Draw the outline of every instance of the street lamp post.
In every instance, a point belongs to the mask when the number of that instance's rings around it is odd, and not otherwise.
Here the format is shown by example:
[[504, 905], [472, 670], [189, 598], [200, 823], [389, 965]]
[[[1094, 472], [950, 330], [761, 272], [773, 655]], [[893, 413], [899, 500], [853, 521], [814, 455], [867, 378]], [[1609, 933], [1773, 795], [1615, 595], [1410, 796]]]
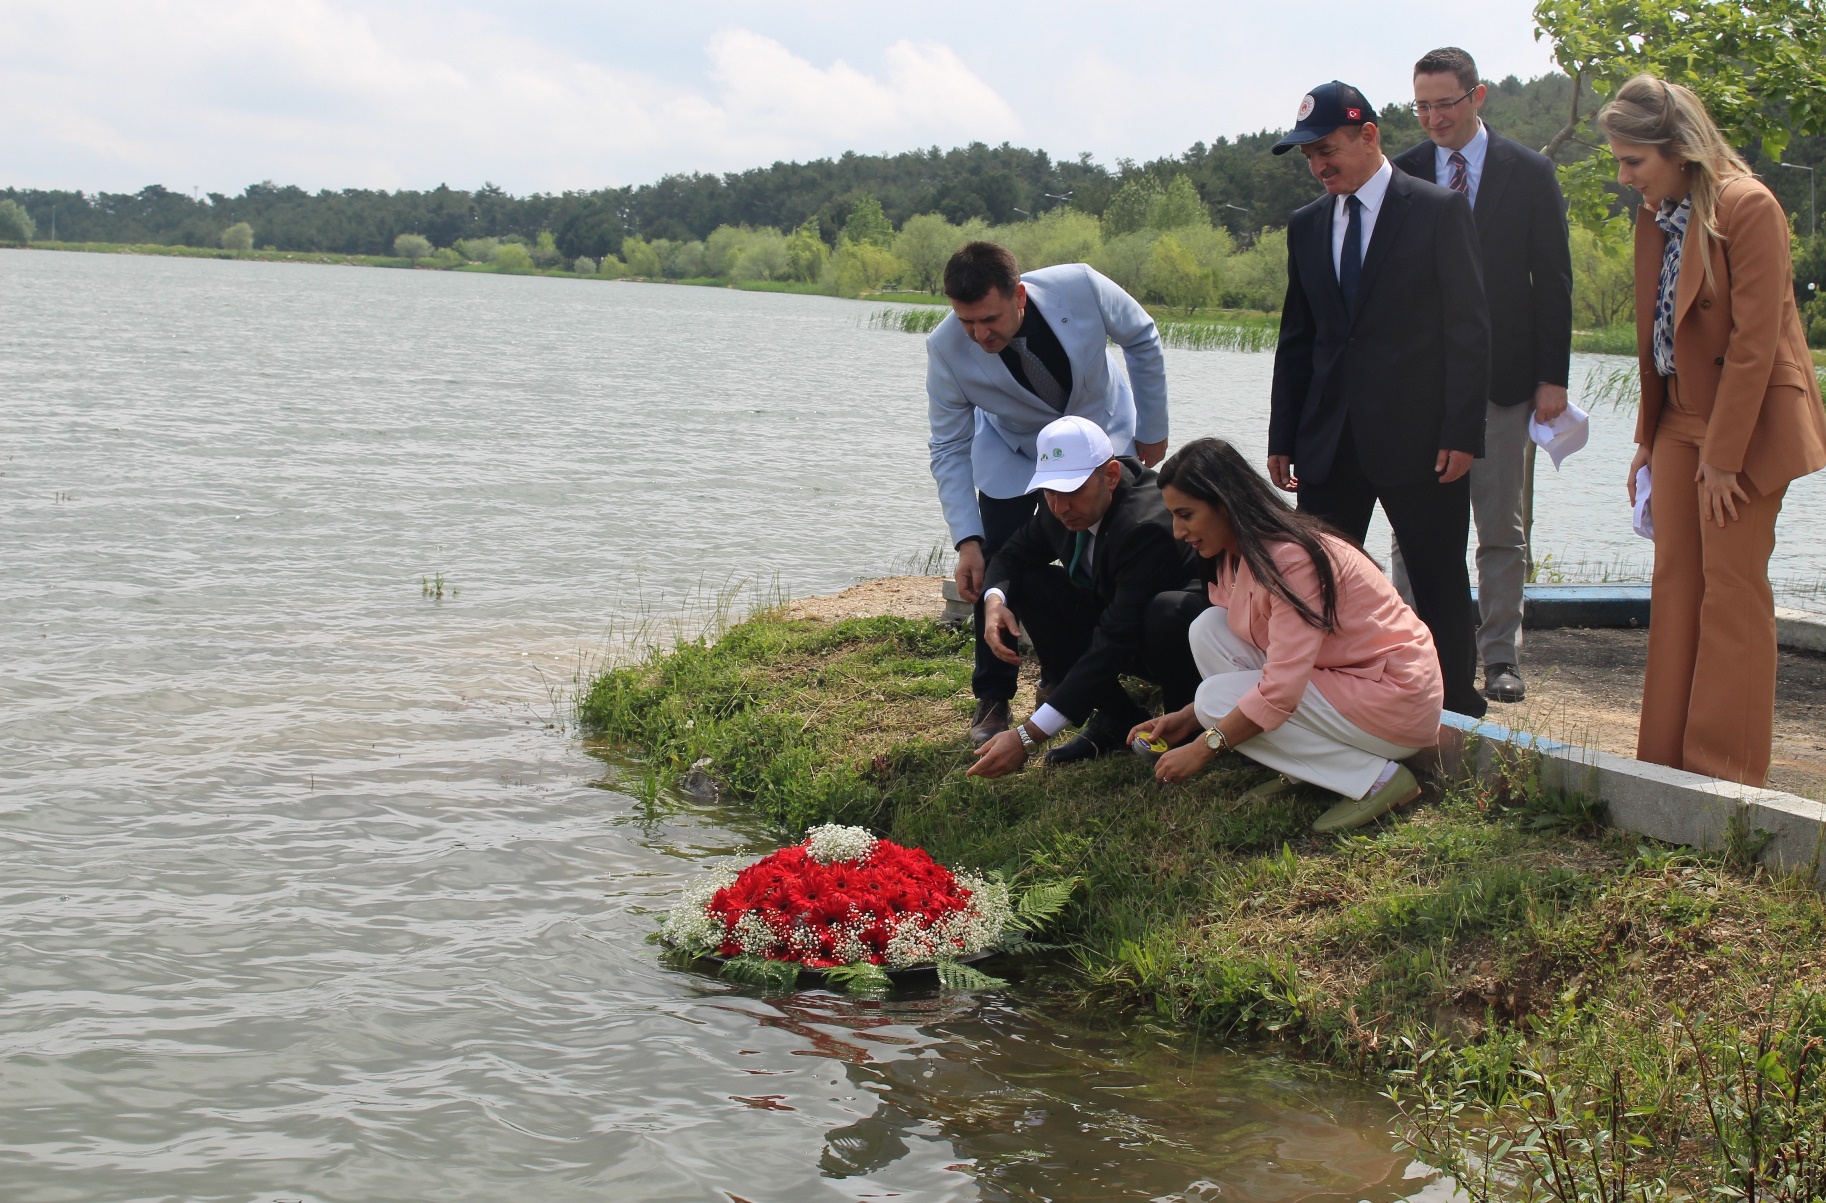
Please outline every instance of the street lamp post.
[[1818, 237], [1816, 198], [1816, 169], [1811, 166], [1781, 162], [1778, 166], [1808, 172], [1810, 179], [1809, 185], [1810, 205], [1810, 237]]

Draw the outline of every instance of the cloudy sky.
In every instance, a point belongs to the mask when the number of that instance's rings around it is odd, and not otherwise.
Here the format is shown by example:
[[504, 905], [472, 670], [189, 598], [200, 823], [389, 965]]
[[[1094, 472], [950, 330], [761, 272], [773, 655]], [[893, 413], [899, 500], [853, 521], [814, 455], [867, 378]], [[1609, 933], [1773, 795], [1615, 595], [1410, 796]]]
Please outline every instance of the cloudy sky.
[[1253, 0], [1101, 3], [894, 3], [548, 0], [0, 0], [0, 71], [7, 83], [0, 185], [120, 191], [150, 183], [231, 193], [261, 179], [318, 187], [473, 187], [490, 180], [516, 193], [640, 183], [672, 171], [719, 171], [840, 153], [1008, 140], [1068, 157], [1086, 150], [1103, 162], [1176, 153], [1198, 140], [1288, 124], [1301, 94], [1334, 75], [1359, 85], [1377, 105], [1402, 95], [1414, 57], [1439, 43], [1469, 48], [1487, 76], [1534, 76], [1552, 68], [1547, 48], [1533, 40], [1529, 0], [1447, 5], [1411, 0], [1333, 6]]

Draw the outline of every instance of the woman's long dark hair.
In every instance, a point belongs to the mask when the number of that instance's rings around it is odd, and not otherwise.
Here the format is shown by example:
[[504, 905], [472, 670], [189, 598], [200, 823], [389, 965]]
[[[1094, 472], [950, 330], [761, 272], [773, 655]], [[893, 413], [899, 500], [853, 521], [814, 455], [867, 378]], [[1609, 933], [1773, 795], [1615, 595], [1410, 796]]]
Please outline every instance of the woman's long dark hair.
[[[1225, 440], [1206, 437], [1187, 443], [1158, 469], [1158, 482], [1214, 507], [1221, 507], [1230, 520], [1240, 555], [1258, 581], [1294, 608], [1305, 622], [1330, 634], [1337, 626], [1337, 584], [1331, 561], [1320, 538], [1325, 534], [1351, 542], [1315, 516], [1298, 512]], [[1309, 555], [1319, 581], [1321, 609], [1317, 612], [1290, 587], [1267, 549], [1271, 543], [1294, 543]], [[1218, 563], [1214, 556], [1212, 568], [1214, 574]]]

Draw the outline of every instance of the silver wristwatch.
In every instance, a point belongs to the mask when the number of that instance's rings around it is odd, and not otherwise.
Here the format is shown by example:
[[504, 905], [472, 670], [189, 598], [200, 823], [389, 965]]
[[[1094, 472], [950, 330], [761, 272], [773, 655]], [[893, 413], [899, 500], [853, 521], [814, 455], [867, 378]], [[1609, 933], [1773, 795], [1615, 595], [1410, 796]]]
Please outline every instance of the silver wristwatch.
[[1028, 732], [1026, 723], [1024, 722], [1016, 725], [1016, 730], [1023, 745], [1024, 751], [1030, 754], [1039, 744]]

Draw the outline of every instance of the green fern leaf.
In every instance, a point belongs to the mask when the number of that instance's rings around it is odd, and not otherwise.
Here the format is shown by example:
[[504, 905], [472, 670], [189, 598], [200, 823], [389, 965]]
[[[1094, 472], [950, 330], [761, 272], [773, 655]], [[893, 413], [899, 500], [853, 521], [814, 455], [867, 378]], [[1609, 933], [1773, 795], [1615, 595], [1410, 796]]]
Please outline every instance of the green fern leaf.
[[796, 964], [745, 955], [733, 958], [723, 964], [719, 975], [728, 980], [776, 991], [790, 990], [796, 984], [799, 968]]
[[1036, 883], [1022, 894], [1015, 908], [1015, 918], [1021, 928], [1028, 931], [1034, 930], [1056, 917], [1069, 902], [1079, 882], [1077, 877]]
[[892, 988], [892, 980], [883, 967], [864, 961], [824, 970], [826, 982], [840, 987], [850, 994], [857, 995], [885, 992]]
[[952, 960], [941, 959], [935, 963], [940, 983], [945, 989], [962, 990], [996, 989], [1005, 987], [1008, 983], [1004, 980], [981, 972], [973, 967], [961, 964]]

